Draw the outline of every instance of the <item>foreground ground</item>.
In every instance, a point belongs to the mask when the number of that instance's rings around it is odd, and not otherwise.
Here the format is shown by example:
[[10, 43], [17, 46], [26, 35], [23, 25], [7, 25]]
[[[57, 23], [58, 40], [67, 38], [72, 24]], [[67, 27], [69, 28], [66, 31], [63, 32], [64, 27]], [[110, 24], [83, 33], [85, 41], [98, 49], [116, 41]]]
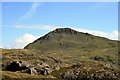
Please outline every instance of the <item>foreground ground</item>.
[[[118, 55], [114, 53], [114, 54], [112, 54], [112, 52], [108, 54], [108, 53], [105, 52], [110, 49], [105, 48], [107, 49], [96, 50], [92, 51], [94, 53], [90, 54], [92, 53], [88, 51], [77, 51], [77, 50], [58, 52], [56, 51], [52, 52], [48, 52], [43, 54], [42, 52], [34, 50], [20, 49], [3, 49], [2, 52], [3, 57], [2, 58], [2, 65], [3, 69], [2, 73], [2, 77], [7, 80], [11, 78], [13, 79], [13, 78], [30, 79], [34, 78], [35, 79], [55, 79], [59, 80], [64, 79], [73, 79], [75, 80], [80, 79], [78, 80], [87, 79], [92, 80], [92, 79], [96, 80], [98, 78], [102, 79], [103, 78], [108, 78], [108, 80], [112, 79], [116, 79], [118, 80], [120, 79], [119, 75], [120, 76], [119, 66], [118, 59]], [[39, 73], [38, 75], [32, 74], [27, 73], [23, 71], [9, 71], [4, 68], [9, 65], [9, 64], [14, 61], [25, 61], [35, 66], [40, 63], [47, 63], [45, 64], [49, 65], [50, 69], [52, 69], [52, 72], [49, 74], [45, 74]], [[116, 49], [118, 48], [113, 48], [112, 51], [115, 52], [115, 49], [118, 50]], [[57, 65], [57, 69], [56, 67]], [[97, 53], [98, 52], [100, 53]]]

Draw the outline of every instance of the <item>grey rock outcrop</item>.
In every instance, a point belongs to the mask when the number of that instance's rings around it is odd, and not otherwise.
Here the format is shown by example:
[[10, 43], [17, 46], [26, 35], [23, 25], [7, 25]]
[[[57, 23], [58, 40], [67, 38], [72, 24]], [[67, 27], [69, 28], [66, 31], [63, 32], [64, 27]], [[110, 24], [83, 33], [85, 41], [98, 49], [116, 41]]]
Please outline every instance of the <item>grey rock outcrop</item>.
[[40, 75], [38, 74], [46, 75], [51, 74], [53, 71], [52, 67], [51, 69], [50, 66], [46, 63], [42, 62], [42, 63], [36, 65], [32, 65], [29, 63], [25, 61], [14, 61], [10, 63], [6, 68], [6, 70], [11, 71], [20, 71], [34, 75]]
[[37, 69], [38, 73], [38, 74], [47, 75], [52, 73], [53, 71], [48, 64], [44, 63], [42, 63], [38, 64], [35, 68]]
[[65, 79], [69, 79], [76, 80], [78, 77], [78, 73], [80, 73], [73, 70], [69, 70], [65, 72], [60, 76]]

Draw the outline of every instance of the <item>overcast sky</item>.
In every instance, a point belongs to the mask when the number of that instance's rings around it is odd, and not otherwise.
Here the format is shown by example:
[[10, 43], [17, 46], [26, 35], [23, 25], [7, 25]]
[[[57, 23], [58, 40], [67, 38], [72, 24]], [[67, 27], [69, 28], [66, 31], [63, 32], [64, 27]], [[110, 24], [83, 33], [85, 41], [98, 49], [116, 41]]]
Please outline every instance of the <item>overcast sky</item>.
[[7, 2], [2, 4], [2, 23], [3, 39], [1, 44], [0, 42], [0, 46], [6, 48], [22, 48], [29, 43], [33, 42], [36, 39], [44, 35], [50, 31], [55, 29], [57, 28], [61, 28], [68, 27], [76, 30], [82, 32], [87, 32], [91, 34], [99, 36], [106, 37], [110, 39], [117, 40], [118, 38], [118, 3], [116, 2], [70, 2], [43, 2], [36, 3], [30, 2]]

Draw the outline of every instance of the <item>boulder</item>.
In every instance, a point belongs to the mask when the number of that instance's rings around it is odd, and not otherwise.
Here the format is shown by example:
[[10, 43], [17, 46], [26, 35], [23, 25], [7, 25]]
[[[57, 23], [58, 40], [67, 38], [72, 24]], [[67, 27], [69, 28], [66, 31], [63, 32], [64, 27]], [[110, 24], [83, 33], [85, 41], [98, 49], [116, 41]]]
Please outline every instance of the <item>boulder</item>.
[[100, 61], [104, 61], [106, 60], [102, 57], [100, 56], [96, 56], [95, 55], [94, 60]]
[[6, 70], [11, 71], [19, 71], [23, 70], [28, 69], [29, 65], [30, 67], [29, 63], [28, 63], [24, 61], [15, 61], [11, 62], [8, 66], [7, 64]]
[[35, 66], [35, 68], [40, 69], [45, 68], [49, 68], [49, 65], [48, 64], [43, 62], [44, 63], [37, 64], [37, 66]]
[[47, 75], [52, 73], [54, 71], [50, 68], [43, 68], [38, 70], [37, 69], [38, 74]]
[[39, 64], [43, 66], [43, 68], [49, 68], [49, 65], [48, 64], [43, 62], [44, 63]]
[[36, 66], [34, 66], [24, 61], [14, 61], [10, 63], [6, 68], [6, 70], [11, 71], [20, 71], [34, 75], [42, 74], [43, 75], [47, 75], [52, 73], [53, 71], [48, 64], [45, 63], [41, 63]]
[[65, 72], [60, 76], [64, 79], [69, 79], [72, 80], [70, 79], [75, 80], [79, 77], [78, 76], [76, 73], [73, 73], [76, 71], [70, 70], [69, 70]]
[[38, 74], [37, 70], [33, 67], [31, 68], [29, 68], [27, 72], [26, 70], [27, 73], [34, 75], [38, 75]]
[[47, 63], [41, 62], [43, 63], [41, 63], [34, 67], [37, 69], [38, 74], [47, 75], [52, 73], [53, 71]]
[[44, 70], [46, 71], [47, 75], [52, 73], [54, 71], [50, 68], [45, 68]]

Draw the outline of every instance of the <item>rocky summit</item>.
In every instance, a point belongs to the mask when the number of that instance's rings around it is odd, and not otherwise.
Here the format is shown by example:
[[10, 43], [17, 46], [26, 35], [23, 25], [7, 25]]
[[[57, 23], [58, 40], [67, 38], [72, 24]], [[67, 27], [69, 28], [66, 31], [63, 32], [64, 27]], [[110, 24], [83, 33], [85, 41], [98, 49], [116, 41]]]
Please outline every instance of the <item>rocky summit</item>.
[[99, 49], [109, 47], [114, 47], [118, 46], [118, 45], [117, 41], [113, 41], [106, 38], [95, 36], [88, 33], [85, 33], [79, 32], [69, 28], [59, 28], [57, 29], [56, 29], [50, 32], [44, 36], [43, 36], [36, 40], [32, 43], [31, 43], [26, 46], [25, 45], [25, 49], [31, 49], [40, 50], [44, 52], [47, 51], [64, 50], [69, 49], [69, 51], [73, 49], [80, 50], [81, 48], [81, 50], [85, 49], [88, 50], [92, 51], [90, 50], [95, 50], [99, 48]]
[[62, 80], [66, 79], [71, 80], [119, 80], [120, 78], [120, 73], [119, 69], [120, 65], [118, 57], [120, 55], [118, 49], [118, 43], [119, 41], [112, 40], [102, 37], [92, 35], [88, 33], [84, 33], [76, 31], [70, 28], [58, 28], [41, 37], [36, 40], [32, 43], [30, 43], [23, 48], [25, 49], [2, 49], [2, 67], [3, 79], [6, 80], [17, 78], [20, 80], [21, 78], [38, 79], [51, 79]]

